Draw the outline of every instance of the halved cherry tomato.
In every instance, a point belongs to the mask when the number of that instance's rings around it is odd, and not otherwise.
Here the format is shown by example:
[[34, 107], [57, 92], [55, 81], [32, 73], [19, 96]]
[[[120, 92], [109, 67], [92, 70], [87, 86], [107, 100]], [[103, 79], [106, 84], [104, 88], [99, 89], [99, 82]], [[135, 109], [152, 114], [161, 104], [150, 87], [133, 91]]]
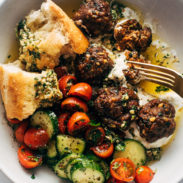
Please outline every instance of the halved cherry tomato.
[[114, 159], [111, 163], [110, 168], [110, 172], [113, 178], [118, 179], [116, 180], [122, 181], [129, 182], [134, 180], [135, 176], [135, 167], [134, 163], [130, 160], [126, 158], [116, 158], [118, 159]]
[[108, 179], [107, 183], [125, 183], [125, 182], [117, 180], [112, 177]]
[[84, 113], [88, 112], [88, 108], [86, 103], [79, 99], [74, 97], [70, 97], [66, 99], [61, 103], [61, 108], [64, 110], [72, 112], [80, 111], [82, 112], [86, 112]]
[[111, 156], [114, 150], [114, 145], [111, 143], [104, 143], [101, 145], [99, 145], [91, 148], [92, 151], [98, 156], [102, 158], [107, 158]]
[[75, 112], [71, 117], [68, 122], [67, 126], [68, 132], [69, 134], [73, 135], [77, 134], [77, 133], [82, 131], [86, 129], [87, 128], [90, 121], [89, 117], [84, 113], [82, 112]]
[[18, 124], [22, 122], [23, 121], [21, 121], [17, 119], [9, 119], [8, 117], [8, 121], [12, 124]]
[[149, 167], [145, 166], [140, 166], [138, 169], [137, 167], [135, 179], [136, 183], [150, 183], [154, 176], [154, 173]]
[[19, 143], [23, 143], [24, 142], [24, 138], [25, 132], [27, 129], [28, 125], [28, 121], [24, 121], [24, 123], [23, 121], [15, 131], [15, 136], [17, 140]]
[[89, 128], [86, 132], [86, 138], [88, 142], [94, 145], [97, 145], [102, 143], [104, 139], [105, 135], [104, 129], [101, 127], [93, 127]]
[[89, 101], [91, 99], [92, 95], [92, 88], [89, 84], [85, 83], [79, 83], [77, 84], [76, 84], [72, 86], [71, 87], [68, 93], [68, 96], [77, 96], [81, 98], [86, 101]]
[[65, 134], [67, 125], [68, 119], [70, 115], [69, 113], [63, 113], [59, 115], [58, 119], [58, 123], [59, 131], [63, 134]]
[[64, 96], [67, 96], [67, 94], [69, 91], [71, 87], [71, 86], [75, 84], [77, 80], [75, 76], [69, 75], [68, 75], [61, 77], [59, 80], [59, 88], [62, 92]]
[[24, 168], [29, 169], [30, 169], [40, 166], [42, 162], [42, 157], [37, 156], [33, 155], [33, 153], [24, 145], [22, 145], [18, 150], [18, 156], [20, 163]]
[[68, 73], [67, 67], [65, 66], [58, 66], [60, 67], [56, 67], [54, 70], [57, 75], [58, 80], [59, 79], [65, 75], [69, 74]]
[[43, 129], [42, 129], [31, 128], [27, 130], [24, 137], [24, 143], [30, 148], [34, 150], [36, 150], [40, 148], [45, 148], [49, 140], [49, 137], [47, 132]]

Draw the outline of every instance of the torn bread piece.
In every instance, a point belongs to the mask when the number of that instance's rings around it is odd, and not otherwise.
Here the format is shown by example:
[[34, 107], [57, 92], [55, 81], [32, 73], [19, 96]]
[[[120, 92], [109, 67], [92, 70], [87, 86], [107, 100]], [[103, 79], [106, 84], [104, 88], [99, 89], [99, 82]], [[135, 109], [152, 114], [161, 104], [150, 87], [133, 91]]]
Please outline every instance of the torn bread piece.
[[52, 106], [54, 102], [58, 101], [62, 98], [62, 94], [59, 89], [56, 75], [53, 70], [49, 69], [40, 73], [32, 73], [24, 71], [19, 67], [19, 61], [9, 64], [0, 64], [0, 89], [5, 108], [6, 112], [7, 118], [11, 119], [15, 119], [22, 120], [27, 118], [34, 113], [37, 108], [42, 107], [48, 107]]
[[60, 7], [50, 0], [45, 1], [47, 2], [42, 3], [40, 10], [35, 11], [31, 11], [29, 15], [25, 17], [25, 19], [20, 22], [17, 27], [17, 36], [19, 40], [20, 44], [20, 55], [19, 60], [25, 65], [25, 70], [30, 71], [40, 71], [47, 68], [52, 69], [59, 64], [59, 59], [61, 55], [69, 57], [73, 57], [77, 54], [81, 54], [87, 51], [89, 44], [87, 39], [84, 35], [74, 23]]

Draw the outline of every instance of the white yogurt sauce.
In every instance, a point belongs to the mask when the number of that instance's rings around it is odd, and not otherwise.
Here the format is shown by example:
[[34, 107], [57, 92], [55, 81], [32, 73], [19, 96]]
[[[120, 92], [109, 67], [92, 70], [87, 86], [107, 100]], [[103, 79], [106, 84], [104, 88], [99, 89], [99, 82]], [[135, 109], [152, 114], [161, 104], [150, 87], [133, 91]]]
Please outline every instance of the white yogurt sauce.
[[118, 53], [116, 60], [115, 58], [114, 61], [115, 65], [114, 66], [110, 73], [109, 72], [108, 78], [111, 79], [115, 79], [113, 80], [117, 79], [121, 81], [124, 81], [125, 79], [125, 77], [122, 71], [123, 70], [128, 68], [128, 67], [125, 62], [126, 58], [125, 54], [123, 53], [125, 52], [120, 52], [122, 53]]

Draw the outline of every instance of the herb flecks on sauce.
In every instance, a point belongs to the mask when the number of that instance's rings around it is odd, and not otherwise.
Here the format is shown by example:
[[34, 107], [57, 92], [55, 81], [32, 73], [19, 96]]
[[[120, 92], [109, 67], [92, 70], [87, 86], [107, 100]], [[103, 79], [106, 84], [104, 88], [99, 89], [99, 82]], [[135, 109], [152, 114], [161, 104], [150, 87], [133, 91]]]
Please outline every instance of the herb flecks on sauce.
[[168, 88], [164, 86], [160, 86], [162, 85], [158, 86], [157, 86], [155, 90], [158, 94], [159, 93], [163, 91], [164, 92], [169, 91], [169, 88]]
[[62, 97], [62, 95], [59, 89], [58, 90], [57, 77], [54, 71], [52, 70], [48, 70], [43, 72], [44, 74], [44, 76], [42, 76], [39, 78], [36, 77], [35, 80], [35, 86], [34, 84], [36, 91], [35, 98], [41, 103], [41, 107], [45, 107], [52, 106], [52, 103], [54, 103], [61, 99]]

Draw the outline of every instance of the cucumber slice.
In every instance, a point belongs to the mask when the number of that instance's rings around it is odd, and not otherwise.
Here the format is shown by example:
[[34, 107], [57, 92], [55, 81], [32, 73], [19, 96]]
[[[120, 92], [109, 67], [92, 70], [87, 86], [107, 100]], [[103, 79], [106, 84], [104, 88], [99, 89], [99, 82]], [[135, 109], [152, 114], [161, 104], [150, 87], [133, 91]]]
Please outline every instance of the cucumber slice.
[[102, 169], [99, 164], [95, 163], [94, 161], [86, 160], [82, 159], [84, 160], [80, 162], [78, 162], [72, 166], [70, 171], [71, 173], [72, 181], [75, 183], [104, 183], [105, 180], [104, 175]]
[[55, 165], [58, 161], [58, 154], [56, 148], [56, 144], [55, 140], [52, 140], [48, 145], [46, 157], [46, 161], [49, 166], [51, 166]]
[[103, 170], [106, 180], [108, 180], [110, 176], [109, 165], [107, 163], [97, 156], [90, 152], [86, 154], [86, 157], [90, 160], [92, 160], [99, 164]]
[[52, 138], [56, 133], [57, 135], [58, 129], [58, 121], [57, 117], [55, 113], [51, 111], [46, 111], [47, 110], [43, 111], [37, 111], [32, 115], [31, 120], [31, 125], [34, 127], [40, 127], [46, 130], [50, 138]]
[[124, 142], [125, 146], [125, 150], [123, 151], [115, 151], [114, 154], [114, 159], [117, 158], [128, 158], [134, 162], [134, 163], [137, 167], [145, 164], [146, 160], [146, 150], [144, 146], [138, 141], [131, 139], [126, 139]]
[[78, 162], [79, 162], [83, 161], [84, 157], [85, 156], [80, 155], [82, 156], [79, 158], [73, 159], [69, 161], [66, 167], [65, 172], [67, 174], [67, 178], [72, 181], [72, 179], [70, 171], [73, 165], [77, 163]]
[[58, 151], [60, 155], [61, 156], [68, 153], [73, 153], [71, 152], [79, 154], [83, 153], [83, 152], [85, 148], [85, 141], [81, 140], [83, 139], [73, 137], [66, 135], [57, 135], [57, 142], [56, 146]]
[[78, 154], [73, 153], [68, 155], [62, 159], [55, 165], [54, 170], [54, 171], [59, 177], [63, 178], [67, 178], [67, 175], [65, 171], [67, 165], [69, 161], [79, 157], [81, 156]]

